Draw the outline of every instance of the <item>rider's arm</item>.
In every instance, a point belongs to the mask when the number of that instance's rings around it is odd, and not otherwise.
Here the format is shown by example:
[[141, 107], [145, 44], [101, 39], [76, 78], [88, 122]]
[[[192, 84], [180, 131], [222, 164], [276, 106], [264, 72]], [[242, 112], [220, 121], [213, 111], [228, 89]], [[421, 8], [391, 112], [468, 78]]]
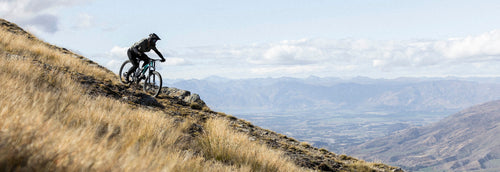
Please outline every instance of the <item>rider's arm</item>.
[[156, 47], [152, 47], [152, 48], [156, 53], [162, 60], [163, 61], [165, 61], [165, 59], [162, 54], [158, 51]]

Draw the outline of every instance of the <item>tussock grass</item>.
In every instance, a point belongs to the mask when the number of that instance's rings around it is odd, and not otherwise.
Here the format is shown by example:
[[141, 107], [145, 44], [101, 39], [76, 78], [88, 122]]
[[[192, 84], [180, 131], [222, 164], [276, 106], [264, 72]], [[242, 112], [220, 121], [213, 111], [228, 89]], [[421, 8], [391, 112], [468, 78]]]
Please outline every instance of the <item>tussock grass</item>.
[[[78, 170], [107, 171], [135, 171], [188, 170], [197, 167], [201, 170], [203, 165], [213, 166], [217, 168], [216, 164], [198, 157], [193, 157], [192, 153], [176, 149], [175, 141], [184, 135], [182, 125], [175, 125], [172, 119], [163, 117], [161, 113], [139, 109], [133, 110], [126, 104], [104, 97], [91, 97], [83, 94], [82, 88], [67, 78], [64, 74], [46, 73], [32, 64], [28, 61], [6, 61], [0, 57], [0, 77], [8, 82], [0, 82], [0, 95], [3, 99], [0, 103], [0, 163], [0, 169], [12, 170], [20, 168], [74, 171]], [[39, 79], [44, 77], [54, 79]]]
[[116, 80], [114, 74], [104, 70], [100, 68], [95, 65], [90, 65], [84, 60], [75, 57], [79, 56], [70, 52], [64, 53], [50, 45], [46, 43], [35, 38], [31, 39], [24, 36], [20, 36], [7, 31], [3, 29], [0, 32], [1, 41], [0, 42], [0, 50], [2, 49], [6, 52], [10, 54], [15, 54], [22, 57], [28, 57], [56, 66], [63, 68], [70, 68], [76, 72], [90, 74], [95, 77], [104, 80]]
[[206, 132], [200, 140], [199, 142], [199, 146], [204, 154], [203, 156], [209, 159], [214, 159], [226, 164], [235, 164], [243, 167], [246, 169], [254, 169], [251, 171], [306, 171], [303, 169], [298, 168], [285, 157], [281, 151], [271, 150], [264, 145], [249, 140], [248, 135], [236, 132], [228, 127], [230, 122], [226, 119], [221, 118], [219, 119], [209, 119], [206, 123]]
[[[194, 138], [188, 133], [190, 125], [198, 121], [186, 117], [181, 123], [163, 112], [134, 107], [120, 101], [108, 97], [87, 95], [84, 87], [70, 78], [73, 74], [80, 73], [92, 76], [100, 80], [107, 80], [118, 83], [115, 75], [96, 66], [90, 65], [84, 60], [76, 58], [74, 54], [60, 51], [39, 40], [13, 34], [0, 27], [0, 90], [0, 153], [0, 171], [174, 171], [303, 171], [283, 156], [283, 153], [248, 140], [247, 136], [232, 132], [228, 127], [227, 121], [222, 119], [210, 119], [205, 125], [205, 134]], [[47, 64], [66, 70], [47, 70], [42, 64]]]
[[373, 169], [378, 169], [386, 171], [390, 171], [392, 170], [388, 168], [387, 165], [381, 164], [382, 163], [367, 162], [360, 160], [361, 161], [356, 161], [353, 163], [348, 165], [348, 166], [351, 170], [352, 171], [377, 171]]

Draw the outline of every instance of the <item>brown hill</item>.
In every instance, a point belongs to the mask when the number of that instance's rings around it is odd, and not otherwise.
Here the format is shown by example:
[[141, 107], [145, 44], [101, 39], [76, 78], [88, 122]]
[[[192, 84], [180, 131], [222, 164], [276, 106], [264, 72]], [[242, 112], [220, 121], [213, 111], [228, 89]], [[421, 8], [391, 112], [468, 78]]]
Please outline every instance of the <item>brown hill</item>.
[[66, 49], [57, 47], [44, 42], [10, 22], [0, 19], [0, 94], [0, 171], [28, 171], [309, 171], [313, 170], [332, 171], [399, 171], [396, 167], [378, 163], [370, 163], [344, 155], [338, 155], [323, 149], [319, 149], [286, 136], [255, 126], [248, 122], [226, 114], [212, 111], [201, 101], [187, 91], [169, 88], [156, 99], [142, 92], [141, 89], [120, 84], [115, 74], [90, 60]]
[[370, 141], [353, 149], [348, 152], [366, 159], [377, 160], [384, 162], [401, 166], [405, 169], [413, 171], [426, 169], [429, 170], [440, 170], [461, 171], [484, 170], [500, 171], [500, 165], [496, 162], [500, 162], [500, 100], [472, 107], [450, 116], [438, 122], [428, 126], [417, 128], [413, 128], [402, 131], [394, 135]]

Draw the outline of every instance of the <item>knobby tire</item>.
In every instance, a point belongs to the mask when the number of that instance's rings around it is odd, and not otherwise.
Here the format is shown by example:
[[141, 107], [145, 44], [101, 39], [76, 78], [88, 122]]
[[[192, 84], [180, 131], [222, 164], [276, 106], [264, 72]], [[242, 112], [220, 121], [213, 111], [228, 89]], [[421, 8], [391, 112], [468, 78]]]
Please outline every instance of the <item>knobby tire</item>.
[[153, 95], [153, 97], [157, 97], [160, 94], [162, 86], [162, 78], [159, 72], [155, 71], [152, 71], [148, 76], [144, 82], [144, 86], [143, 88], [146, 93]]

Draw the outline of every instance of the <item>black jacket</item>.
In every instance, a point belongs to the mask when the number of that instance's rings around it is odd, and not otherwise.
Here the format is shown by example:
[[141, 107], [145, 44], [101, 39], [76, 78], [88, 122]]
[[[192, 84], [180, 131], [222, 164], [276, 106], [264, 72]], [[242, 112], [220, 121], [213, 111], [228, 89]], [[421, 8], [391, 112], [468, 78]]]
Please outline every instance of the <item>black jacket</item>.
[[149, 52], [151, 49], [155, 51], [158, 56], [163, 59], [164, 59], [163, 55], [158, 51], [156, 47], [156, 42], [154, 41], [152, 41], [148, 38], [146, 38], [134, 44], [131, 48], [135, 53], [139, 55], [143, 55], [145, 52]]

